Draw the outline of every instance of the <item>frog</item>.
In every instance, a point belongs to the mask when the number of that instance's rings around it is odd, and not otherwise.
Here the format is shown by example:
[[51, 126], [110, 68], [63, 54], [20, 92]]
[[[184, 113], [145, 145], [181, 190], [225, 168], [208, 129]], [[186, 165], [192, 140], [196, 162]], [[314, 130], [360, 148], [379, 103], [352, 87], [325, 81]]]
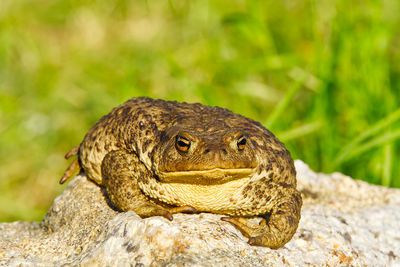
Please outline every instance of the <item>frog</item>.
[[132, 211], [142, 218], [161, 216], [172, 221], [175, 213], [197, 213], [206, 212], [222, 215], [221, 220], [230, 223], [246, 237], [249, 245], [268, 247], [272, 249], [280, 248], [292, 239], [298, 227], [301, 215], [302, 197], [296, 187], [296, 172], [293, 160], [285, 145], [260, 123], [224, 108], [216, 106], [212, 107], [198, 103], [184, 103], [146, 97], [135, 97], [114, 108], [90, 128], [80, 144], [71, 149], [64, 157], [68, 158], [76, 156], [60, 180], [61, 185], [79, 169], [92, 181], [102, 188], [110, 205], [119, 212]]

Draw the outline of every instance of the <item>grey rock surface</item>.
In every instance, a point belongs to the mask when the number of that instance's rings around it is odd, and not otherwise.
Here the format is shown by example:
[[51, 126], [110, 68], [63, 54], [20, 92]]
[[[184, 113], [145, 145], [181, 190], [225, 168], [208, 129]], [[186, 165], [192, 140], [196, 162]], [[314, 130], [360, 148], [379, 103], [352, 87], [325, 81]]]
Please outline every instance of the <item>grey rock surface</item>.
[[315, 173], [300, 161], [295, 161], [298, 174], [298, 188], [302, 191], [304, 204], [299, 228], [293, 239], [282, 248], [275, 250], [267, 248], [249, 246], [245, 237], [231, 225], [220, 220], [221, 215], [207, 214], [176, 214], [172, 222], [160, 217], [142, 219], [132, 212], [119, 213], [110, 208], [100, 188], [81, 175], [77, 176], [72, 180], [63, 194], [57, 197], [42, 222], [17, 222], [0, 224], [0, 265], [5, 266], [207, 266], [300, 266], [308, 265], [349, 266], [400, 266], [400, 190], [371, 185], [361, 181], [357, 181], [338, 173], [328, 175]]

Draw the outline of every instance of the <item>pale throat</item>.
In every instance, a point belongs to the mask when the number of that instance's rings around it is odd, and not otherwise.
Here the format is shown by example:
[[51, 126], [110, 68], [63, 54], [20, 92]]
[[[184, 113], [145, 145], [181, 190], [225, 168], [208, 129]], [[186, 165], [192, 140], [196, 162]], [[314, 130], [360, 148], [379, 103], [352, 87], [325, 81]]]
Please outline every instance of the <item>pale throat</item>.
[[165, 183], [157, 181], [154, 177], [148, 178], [148, 183], [139, 182], [139, 186], [144, 193], [150, 197], [169, 204], [179, 206], [189, 205], [195, 208], [199, 211], [205, 211], [218, 213], [222, 213], [232, 209], [236, 209], [241, 199], [241, 190], [250, 182], [251, 177], [242, 178], [227, 182], [222, 184], [206, 185], [178, 183]]

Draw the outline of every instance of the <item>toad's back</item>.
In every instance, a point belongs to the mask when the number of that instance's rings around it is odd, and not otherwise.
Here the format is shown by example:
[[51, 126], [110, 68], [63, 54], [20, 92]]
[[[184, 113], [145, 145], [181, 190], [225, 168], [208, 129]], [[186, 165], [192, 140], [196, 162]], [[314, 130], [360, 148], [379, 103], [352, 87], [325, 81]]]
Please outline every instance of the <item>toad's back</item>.
[[137, 154], [142, 162], [151, 169], [154, 160], [152, 156], [155, 148], [162, 144], [167, 129], [175, 126], [184, 129], [189, 129], [201, 135], [215, 135], [228, 129], [237, 127], [254, 133], [254, 138], [258, 138], [254, 143], [263, 143], [266, 149], [261, 151], [260, 155], [266, 152], [268, 146], [286, 150], [280, 142], [269, 131], [262, 127], [259, 123], [223, 108], [217, 107], [211, 107], [199, 104], [192, 104], [141, 97], [132, 99], [115, 108], [108, 114], [104, 116], [89, 130], [79, 148], [80, 163], [86, 173], [97, 183], [101, 184], [101, 162], [107, 153], [114, 150], [125, 150]]

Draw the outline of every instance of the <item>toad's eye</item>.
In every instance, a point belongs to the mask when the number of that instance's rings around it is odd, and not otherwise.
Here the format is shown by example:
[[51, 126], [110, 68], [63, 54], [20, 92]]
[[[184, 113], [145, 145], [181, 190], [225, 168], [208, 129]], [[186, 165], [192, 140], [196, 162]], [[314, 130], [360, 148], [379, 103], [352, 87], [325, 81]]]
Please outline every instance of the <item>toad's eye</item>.
[[243, 150], [244, 149], [247, 142], [247, 141], [244, 135], [240, 135], [237, 140], [237, 146], [239, 150]]
[[190, 140], [185, 137], [178, 135], [176, 137], [176, 141], [175, 145], [178, 150], [182, 152], [187, 152], [189, 149], [191, 144]]

